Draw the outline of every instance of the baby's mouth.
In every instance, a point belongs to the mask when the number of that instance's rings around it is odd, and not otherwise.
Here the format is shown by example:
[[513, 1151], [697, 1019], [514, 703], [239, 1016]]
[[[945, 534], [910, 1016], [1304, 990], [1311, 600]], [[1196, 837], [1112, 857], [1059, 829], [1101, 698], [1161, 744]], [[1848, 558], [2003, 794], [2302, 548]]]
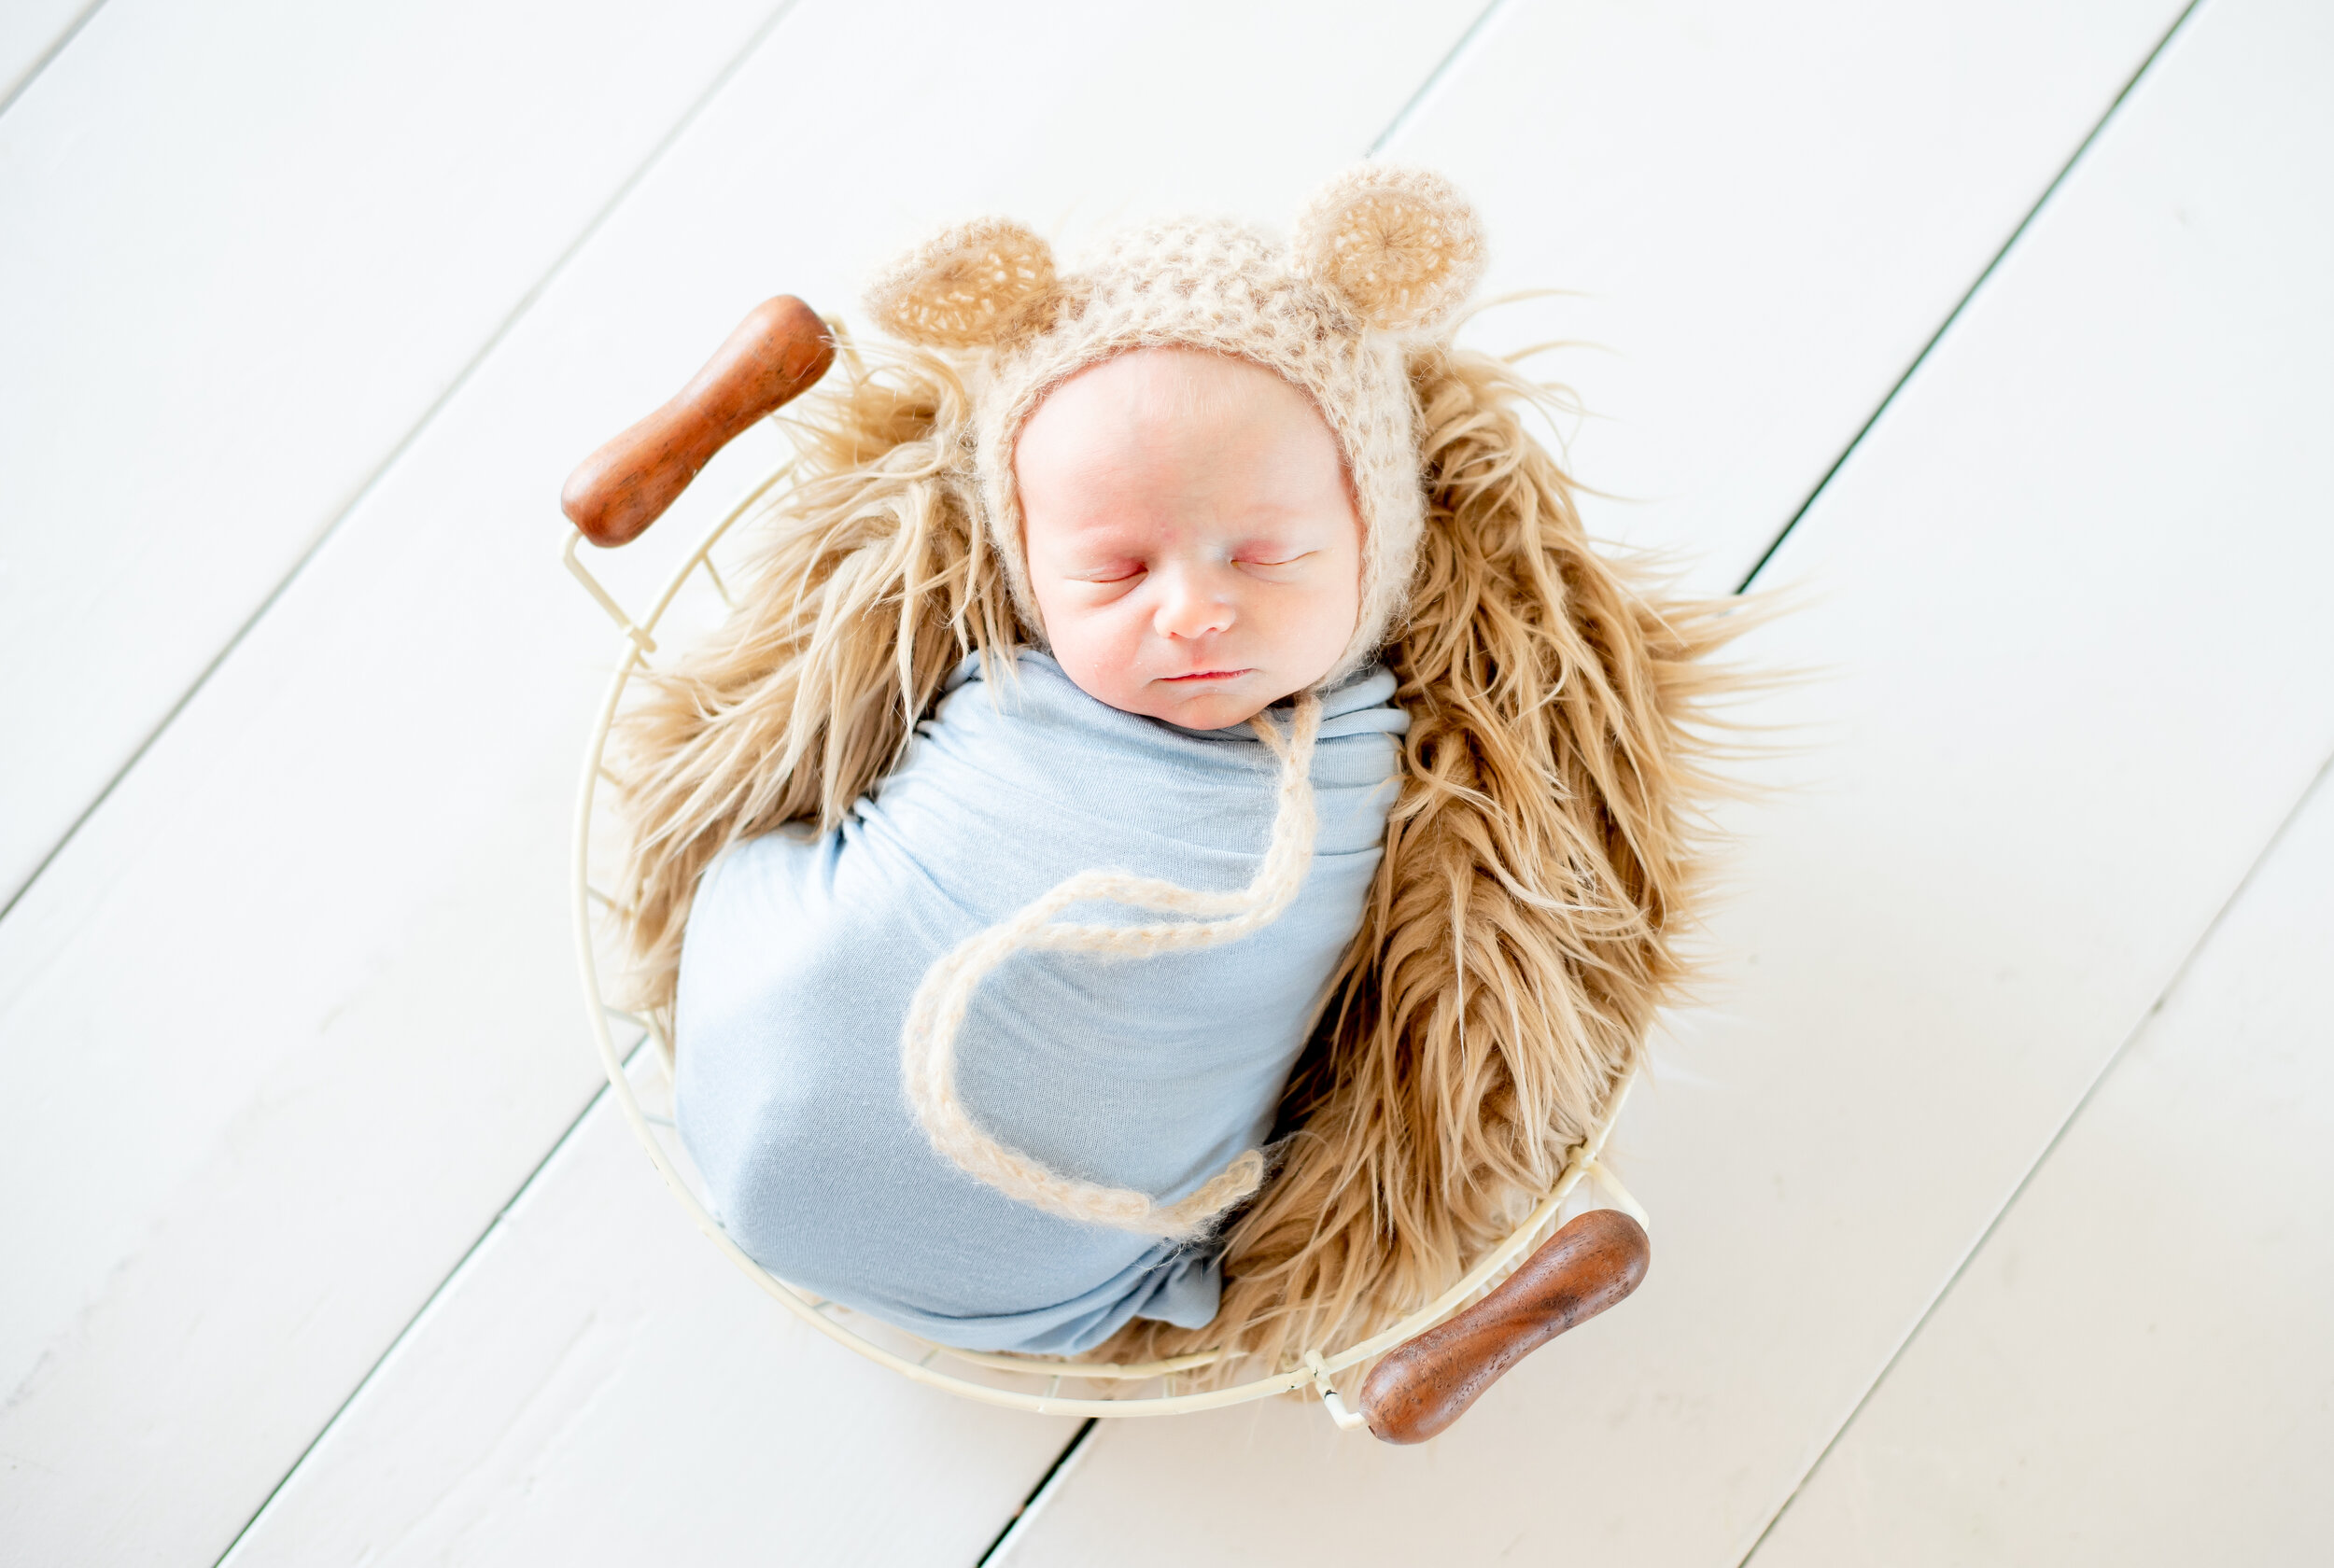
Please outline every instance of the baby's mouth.
[[1232, 679], [1251, 672], [1245, 669], [1219, 669], [1193, 672], [1183, 675], [1160, 678], [1171, 683], [1198, 682]]

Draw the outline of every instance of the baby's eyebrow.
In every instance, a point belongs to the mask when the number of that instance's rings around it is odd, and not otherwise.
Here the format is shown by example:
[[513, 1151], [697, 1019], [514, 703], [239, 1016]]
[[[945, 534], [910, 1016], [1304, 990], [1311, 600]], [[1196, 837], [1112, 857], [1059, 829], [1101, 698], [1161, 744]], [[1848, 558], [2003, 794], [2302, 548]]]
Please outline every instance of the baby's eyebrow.
[[1059, 542], [1058, 548], [1064, 553], [1080, 557], [1149, 554], [1158, 542], [1150, 536], [1104, 525], [1072, 531]]
[[1148, 539], [1156, 532], [1151, 525], [1129, 518], [1118, 508], [1095, 507], [1050, 516], [1045, 531], [1060, 537], [1083, 541], [1097, 539]]

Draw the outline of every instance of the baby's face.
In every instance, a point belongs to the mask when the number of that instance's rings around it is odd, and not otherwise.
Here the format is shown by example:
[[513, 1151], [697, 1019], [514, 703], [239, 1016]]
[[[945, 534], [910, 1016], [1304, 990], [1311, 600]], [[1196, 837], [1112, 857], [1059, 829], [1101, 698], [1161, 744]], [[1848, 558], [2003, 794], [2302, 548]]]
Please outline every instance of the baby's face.
[[1244, 361], [1180, 348], [1129, 352], [1083, 371], [1048, 394], [1023, 427], [1015, 454], [1031, 586], [1055, 658], [1080, 689], [1115, 707], [1201, 730], [1230, 727], [1322, 679], [1335, 665], [1356, 628], [1359, 608], [1360, 529], [1335, 438], [1309, 398], [1272, 372]]

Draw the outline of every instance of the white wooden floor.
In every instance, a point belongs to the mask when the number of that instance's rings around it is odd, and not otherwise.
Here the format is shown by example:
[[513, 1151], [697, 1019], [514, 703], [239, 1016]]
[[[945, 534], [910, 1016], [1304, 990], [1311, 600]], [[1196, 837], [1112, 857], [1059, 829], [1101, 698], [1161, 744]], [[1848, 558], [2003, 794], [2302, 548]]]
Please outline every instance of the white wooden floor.
[[[2323, 1563], [2334, 1546], [2334, 507], [2325, 483], [2334, 407], [2334, 9], [2320, 0], [1496, 0], [1126, 7], [824, 0], [493, 0], [300, 7], [232, 0], [19, 0], [0, 10], [0, 1555], [8, 1564], [1558, 1562], [1691, 1565]], [[1076, 240], [1160, 206], [1213, 206], [1280, 223], [1324, 173], [1372, 148], [1445, 167], [1480, 200], [1497, 248], [1493, 287], [1572, 289], [1478, 319], [1485, 345], [1577, 340], [1554, 364], [1595, 413], [1570, 438], [1605, 535], [1672, 551], [1703, 586], [1793, 585], [1805, 608], [1759, 636], [1756, 657], [1814, 674], [1761, 707], [1795, 742], [1743, 807], [1712, 1000], [1668, 1029], [1619, 1150], [1656, 1224], [1657, 1267], [1633, 1302], [1540, 1354], [1437, 1444], [1388, 1450], [1294, 1403], [1092, 1428], [951, 1402], [794, 1329], [694, 1234], [602, 1103], [573, 987], [562, 896], [570, 775], [610, 651], [606, 623], [556, 567], [558, 483], [575, 458], [678, 385], [748, 304], [782, 289], [848, 311], [864, 271], [935, 219], [1005, 209]], [[613, 579], [646, 582], [764, 454], [727, 456]]]

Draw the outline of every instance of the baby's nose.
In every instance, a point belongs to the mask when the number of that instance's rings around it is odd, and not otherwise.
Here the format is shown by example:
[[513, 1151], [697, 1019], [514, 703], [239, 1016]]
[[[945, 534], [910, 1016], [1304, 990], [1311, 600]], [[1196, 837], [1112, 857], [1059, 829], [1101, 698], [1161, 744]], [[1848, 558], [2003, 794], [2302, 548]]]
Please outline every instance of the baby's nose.
[[1154, 621], [1155, 631], [1161, 636], [1191, 639], [1228, 629], [1233, 622], [1233, 607], [1208, 584], [1187, 574], [1177, 574], [1166, 583]]

